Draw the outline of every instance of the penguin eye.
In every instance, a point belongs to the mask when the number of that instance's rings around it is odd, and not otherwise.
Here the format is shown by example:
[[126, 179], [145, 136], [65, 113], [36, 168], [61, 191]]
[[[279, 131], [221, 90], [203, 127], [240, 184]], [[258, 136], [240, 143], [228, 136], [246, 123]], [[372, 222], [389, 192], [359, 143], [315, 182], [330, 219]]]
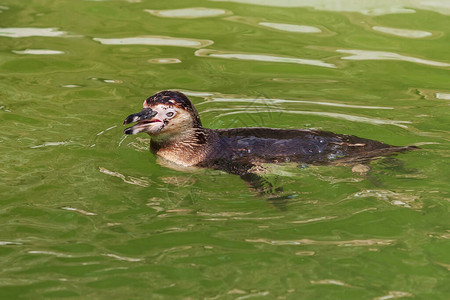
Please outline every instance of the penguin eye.
[[166, 116], [170, 118], [173, 117], [175, 113], [171, 111], [170, 111], [166, 113]]

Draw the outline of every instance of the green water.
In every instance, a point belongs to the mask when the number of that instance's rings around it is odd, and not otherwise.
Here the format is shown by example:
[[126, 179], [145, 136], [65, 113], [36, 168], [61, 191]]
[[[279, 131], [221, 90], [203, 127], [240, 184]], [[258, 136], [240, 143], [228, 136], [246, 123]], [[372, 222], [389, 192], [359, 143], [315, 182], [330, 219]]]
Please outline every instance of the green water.
[[[449, 40], [450, 26], [448, 1], [286, 1], [235, 1], [24, 1], [4, 0], [0, 3], [0, 175], [0, 299], [319, 299], [448, 299], [450, 294], [449, 151]], [[421, 150], [371, 162], [368, 174], [360, 174], [348, 166], [298, 168], [290, 165], [274, 167], [269, 179], [282, 188], [287, 200], [281, 203], [257, 196], [239, 177], [216, 171], [187, 172], [168, 168], [148, 152], [148, 136], [123, 136], [121, 123], [127, 115], [139, 111], [144, 98], [165, 88], [185, 91], [194, 102], [207, 128], [258, 126], [285, 128], [314, 128], [355, 135], [397, 145], [420, 144]], [[177, 11], [173, 8], [210, 8]]]

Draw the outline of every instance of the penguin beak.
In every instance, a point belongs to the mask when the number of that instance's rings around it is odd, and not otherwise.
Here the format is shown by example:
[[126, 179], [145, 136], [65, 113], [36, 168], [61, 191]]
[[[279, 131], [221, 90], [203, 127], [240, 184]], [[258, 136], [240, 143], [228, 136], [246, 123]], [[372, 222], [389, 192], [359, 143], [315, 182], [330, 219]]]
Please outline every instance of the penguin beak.
[[141, 112], [129, 115], [124, 121], [123, 124], [124, 125], [137, 122], [139, 123], [135, 125], [124, 130], [125, 135], [126, 134], [135, 134], [144, 131], [147, 126], [148, 125], [154, 122], [161, 122], [158, 120], [152, 120], [153, 117], [157, 115], [157, 111], [155, 111], [150, 108], [144, 108]]
[[148, 121], [158, 113], [150, 108], [144, 108], [141, 112], [129, 115], [124, 121], [123, 124], [124, 125], [141, 121]]

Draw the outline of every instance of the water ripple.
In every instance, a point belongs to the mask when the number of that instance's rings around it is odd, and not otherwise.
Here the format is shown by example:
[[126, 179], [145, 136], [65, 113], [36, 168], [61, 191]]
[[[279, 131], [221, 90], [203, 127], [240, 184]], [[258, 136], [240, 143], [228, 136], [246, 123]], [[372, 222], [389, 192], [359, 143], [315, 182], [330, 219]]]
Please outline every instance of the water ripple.
[[333, 219], [337, 217], [338, 216], [324, 216], [322, 217], [315, 218], [304, 220], [293, 221], [290, 223], [299, 224], [310, 223], [320, 221]]
[[40, 145], [32, 146], [29, 148], [33, 149], [45, 147], [52, 146], [57, 146], [66, 145], [72, 143], [69, 141], [67, 142], [46, 142]]
[[423, 38], [429, 36], [433, 35], [432, 34], [431, 32], [416, 30], [406, 29], [394, 28], [378, 26], [373, 26], [372, 28], [373, 30], [385, 33], [403, 37], [412, 38]]
[[317, 10], [333, 11], [340, 12], [356, 12], [367, 15], [380, 15], [406, 13], [415, 13], [414, 9], [424, 9], [434, 11], [443, 14], [450, 14], [450, 3], [442, 1], [401, 0], [389, 0], [367, 1], [341, 0], [334, 0], [332, 1], [326, 0], [253, 0], [210, 0], [208, 1], [221, 2], [231, 2], [278, 7], [312, 7]]
[[327, 63], [321, 60], [311, 59], [304, 59], [292, 57], [286, 57], [271, 55], [264, 54], [244, 53], [240, 53], [223, 51], [206, 49], [200, 49], [195, 52], [195, 55], [201, 57], [211, 57], [228, 59], [232, 59], [254, 61], [268, 62], [285, 63], [290, 63], [306, 65], [312, 65], [322, 67], [332, 68], [336, 68], [335, 64]]
[[[181, 92], [188, 96], [201, 97], [207, 97], [212, 96], [218, 93], [212, 92], [204, 92], [194, 91], [184, 90], [180, 90], [180, 92]], [[176, 90], [175, 88], [174, 90]]]
[[411, 62], [433, 66], [444, 67], [450, 67], [450, 64], [442, 62], [427, 60], [409, 56], [407, 56], [391, 52], [379, 51], [357, 50], [351, 50], [339, 49], [335, 51], [342, 53], [351, 54], [351, 56], [347, 56], [340, 58], [346, 60], [395, 60], [402, 61]]
[[260, 22], [259, 25], [283, 31], [291, 32], [304, 33], [318, 33], [322, 32], [322, 30], [316, 27], [312, 26], [302, 25], [288, 24], [280, 23]]
[[120, 256], [115, 254], [107, 253], [102, 255], [109, 257], [122, 261], [135, 262], [139, 262], [143, 260], [141, 259], [132, 258]]
[[352, 108], [371, 109], [379, 109], [386, 110], [395, 109], [392, 107], [379, 107], [375, 106], [355, 105], [346, 104], [329, 102], [319, 101], [295, 100], [280, 99], [264, 98], [223, 98], [213, 97], [207, 100], [218, 102], [233, 102], [256, 103], [270, 104], [285, 103], [302, 103], [307, 104], [318, 105], [338, 107]]
[[0, 246], [11, 245], [22, 245], [22, 243], [18, 242], [2, 241], [0, 241]]
[[357, 192], [348, 198], [359, 198], [374, 197], [380, 200], [385, 201], [393, 205], [407, 208], [418, 209], [422, 208], [422, 203], [418, 202], [419, 196], [410, 194], [397, 193], [387, 190], [363, 190], [365, 191]]
[[140, 186], [145, 187], [151, 186], [148, 180], [144, 178], [137, 178], [130, 176], [127, 179], [126, 176], [120, 173], [108, 170], [108, 169], [101, 167], [99, 167], [99, 171], [104, 174], [119, 178], [126, 183]]
[[65, 52], [56, 50], [40, 49], [26, 49], [21, 51], [17, 50], [12, 50], [13, 53], [19, 54], [23, 54], [40, 55], [52, 55], [65, 54], [63, 53]]
[[311, 284], [331, 285], [337, 285], [339, 286], [354, 287], [350, 285], [339, 280], [331, 279], [324, 279], [322, 280], [310, 280]]
[[379, 297], [374, 298], [374, 300], [383, 300], [399, 298], [410, 297], [414, 297], [414, 295], [410, 293], [406, 292], [398, 291], [388, 291], [390, 292], [386, 295]]
[[95, 213], [86, 211], [81, 209], [70, 207], [62, 207], [61, 209], [70, 211], [74, 211], [80, 213], [84, 215], [90, 216], [94, 216], [98, 214]]
[[237, 297], [236, 300], [242, 300], [251, 298], [255, 298], [265, 297], [269, 295], [271, 293], [268, 291], [264, 291], [260, 292], [256, 292], [243, 296]]
[[117, 127], [117, 125], [113, 125], [115, 126], [112, 126], [108, 128], [105, 128], [107, 129], [101, 131], [96, 134], [98, 136], [103, 134], [104, 133]]
[[27, 252], [30, 254], [42, 254], [54, 256], [59, 257], [71, 258], [74, 257], [74, 256], [62, 253], [55, 252], [49, 251], [31, 250]]
[[274, 113], [274, 112], [295, 114], [310, 115], [314, 115], [334, 118], [339, 119], [344, 119], [350, 121], [359, 122], [377, 125], [392, 125], [397, 126], [403, 128], [407, 128], [409, 127], [403, 124], [411, 124], [411, 121], [392, 120], [378, 119], [364, 117], [345, 114], [339, 113], [321, 112], [309, 111], [296, 111], [288, 110], [290, 111], [275, 109], [266, 110], [262, 109], [248, 108], [244, 111], [232, 111], [235, 109], [214, 109], [206, 110], [203, 112], [222, 111], [231, 111], [229, 112], [220, 114], [215, 116], [219, 118], [228, 115], [242, 114], [255, 113]]
[[383, 246], [392, 245], [394, 242], [394, 240], [382, 239], [355, 240], [339, 241], [334, 241], [314, 240], [310, 239], [288, 240], [273, 240], [261, 238], [262, 239], [246, 239], [245, 241], [253, 243], [263, 243], [271, 245], [279, 246], [290, 245], [332, 245], [348, 247], [349, 246], [369, 246], [378, 245]]
[[213, 44], [214, 42], [210, 40], [193, 39], [185, 38], [179, 38], [164, 36], [143, 36], [141, 37], [117, 38], [93, 38], [93, 40], [97, 41], [105, 45], [140, 45], [163, 46], [188, 47], [191, 48], [200, 48], [208, 46]]
[[232, 13], [228, 11], [223, 9], [197, 7], [193, 8], [172, 9], [168, 10], [151, 10], [149, 9], [143, 10], [155, 16], [161, 17], [172, 18], [181, 18], [192, 19], [197, 18], [214, 17], [228, 14]]
[[67, 33], [63, 31], [59, 31], [58, 28], [34, 28], [28, 27], [26, 28], [0, 28], [0, 36], [16, 38], [29, 37], [35, 36], [50, 37], [57, 37], [62, 36], [66, 34]]
[[450, 100], [450, 93], [435, 93], [435, 95], [437, 99], [446, 100]]
[[229, 21], [248, 25], [253, 26], [260, 28], [268, 29], [268, 28], [273, 30], [293, 33], [308, 34], [314, 34], [322, 37], [335, 35], [335, 33], [331, 31], [326, 27], [315, 24], [316, 26], [307, 25], [303, 24], [281, 23], [275, 22], [269, 22], [264, 18], [245, 16], [230, 16], [222, 19]]
[[176, 58], [157, 58], [153, 59], [150, 59], [146, 61], [153, 64], [170, 64], [181, 63], [182, 61], [180, 59]]

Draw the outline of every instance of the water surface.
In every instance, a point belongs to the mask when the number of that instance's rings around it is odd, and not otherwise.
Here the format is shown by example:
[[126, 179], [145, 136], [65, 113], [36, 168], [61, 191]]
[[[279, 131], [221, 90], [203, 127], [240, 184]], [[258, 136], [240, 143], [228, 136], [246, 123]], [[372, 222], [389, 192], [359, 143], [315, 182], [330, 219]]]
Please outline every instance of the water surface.
[[[448, 143], [449, 131], [449, 7], [447, 1], [398, 0], [394, 1], [267, 1], [245, 0], [223, 1], [4, 1], [0, 3], [0, 68], [1, 168], [0, 295], [6, 299], [78, 298], [83, 299], [252, 299], [448, 299], [450, 260]], [[315, 128], [365, 137], [396, 145], [420, 144], [421, 150], [371, 162], [368, 169], [343, 166], [271, 166], [270, 182], [284, 189], [282, 202], [257, 196], [239, 177], [212, 170], [188, 172], [168, 168], [148, 152], [148, 136], [123, 136], [121, 123], [126, 116], [139, 110], [143, 99], [164, 88], [184, 91], [195, 103], [205, 126], [212, 128], [259, 126], [283, 128]]]

